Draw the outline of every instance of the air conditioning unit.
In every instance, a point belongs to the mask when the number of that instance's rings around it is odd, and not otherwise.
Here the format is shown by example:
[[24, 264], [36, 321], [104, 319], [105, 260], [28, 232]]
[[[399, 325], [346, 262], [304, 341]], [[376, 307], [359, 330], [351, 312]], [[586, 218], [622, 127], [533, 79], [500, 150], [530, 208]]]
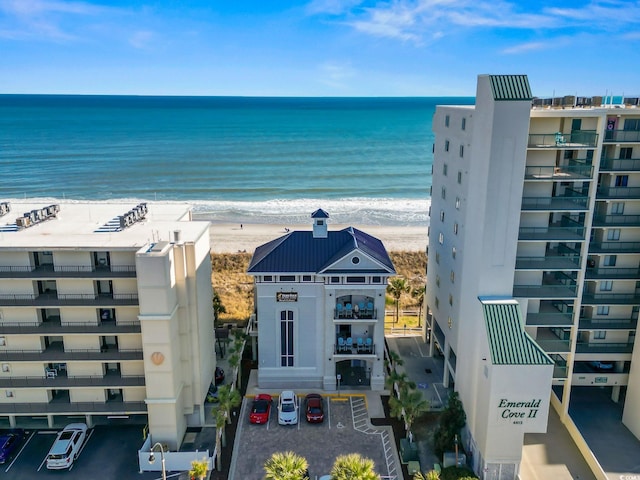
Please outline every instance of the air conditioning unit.
[[25, 228], [30, 226], [31, 224], [31, 220], [29, 216], [25, 216], [21, 217], [16, 218], [16, 225], [19, 227]]
[[3, 216], [10, 212], [11, 208], [10, 207], [10, 203], [8, 202], [3, 202], [1, 203], [0, 204], [0, 216]]

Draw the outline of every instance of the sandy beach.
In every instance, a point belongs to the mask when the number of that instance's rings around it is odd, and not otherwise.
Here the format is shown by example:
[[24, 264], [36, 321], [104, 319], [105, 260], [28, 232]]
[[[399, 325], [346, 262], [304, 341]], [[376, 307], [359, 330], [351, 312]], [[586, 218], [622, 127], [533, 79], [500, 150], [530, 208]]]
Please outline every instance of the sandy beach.
[[[211, 228], [211, 248], [214, 253], [234, 253], [246, 251], [252, 253], [256, 247], [286, 234], [285, 228], [292, 230], [311, 230], [311, 225], [293, 225], [243, 224], [241, 229], [240, 224], [212, 223]], [[368, 225], [352, 225], [355, 227], [382, 240], [388, 251], [424, 251], [428, 242], [427, 235], [427, 227], [407, 227]], [[329, 224], [329, 230], [339, 230], [347, 227], [348, 225]], [[204, 218], [195, 218], [199, 220], [204, 220]]]

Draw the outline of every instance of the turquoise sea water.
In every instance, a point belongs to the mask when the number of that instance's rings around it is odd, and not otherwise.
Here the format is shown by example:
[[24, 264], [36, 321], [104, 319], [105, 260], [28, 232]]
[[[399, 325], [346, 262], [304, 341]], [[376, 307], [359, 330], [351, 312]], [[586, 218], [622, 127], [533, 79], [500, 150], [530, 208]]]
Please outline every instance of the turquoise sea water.
[[309, 213], [320, 206], [330, 213], [335, 222], [401, 225], [424, 225], [427, 221], [431, 175], [433, 134], [430, 126], [437, 104], [472, 104], [474, 98], [295, 98], [0, 95], [0, 200], [38, 197], [80, 200], [147, 200], [192, 202], [196, 210], [217, 221], [306, 223]]

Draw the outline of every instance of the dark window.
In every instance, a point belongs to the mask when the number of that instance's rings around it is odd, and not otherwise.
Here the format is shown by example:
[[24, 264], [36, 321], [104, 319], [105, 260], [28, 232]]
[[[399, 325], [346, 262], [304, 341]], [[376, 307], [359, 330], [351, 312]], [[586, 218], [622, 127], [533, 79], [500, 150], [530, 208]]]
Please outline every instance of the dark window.
[[263, 277], [263, 279], [265, 282], [269, 282], [273, 281], [273, 276], [269, 275], [267, 275]]
[[296, 277], [292, 275], [283, 275], [279, 277], [279, 280], [282, 282], [292, 282], [296, 280]]
[[366, 282], [366, 278], [363, 276], [348, 276], [346, 279], [347, 283], [364, 283]]
[[449, 127], [450, 120], [450, 116], [448, 115], [446, 115], [445, 118], [445, 126], [448, 127]]
[[286, 367], [294, 366], [294, 339], [293, 335], [294, 331], [293, 326], [293, 311], [285, 310], [287, 311], [281, 311], [280, 335], [281, 349], [281, 366]]
[[466, 118], [462, 118], [461, 127], [462, 130], [465, 130], [466, 128]]
[[631, 159], [632, 157], [632, 153], [633, 149], [629, 147], [622, 147], [624, 148], [620, 148], [619, 157], [619, 159]]
[[615, 186], [618, 187], [627, 187], [628, 183], [628, 175], [617, 175], [615, 179]]
[[340, 277], [331, 277], [330, 282], [333, 283], [340, 283]]
[[311, 275], [303, 275], [302, 280], [302, 281], [307, 282], [313, 281], [312, 280], [312, 279]]
[[627, 131], [639, 131], [640, 129], [640, 119], [626, 119], [624, 125], [624, 130]]
[[372, 283], [381, 283], [381, 277], [377, 276], [373, 276], [375, 277], [372, 277]]

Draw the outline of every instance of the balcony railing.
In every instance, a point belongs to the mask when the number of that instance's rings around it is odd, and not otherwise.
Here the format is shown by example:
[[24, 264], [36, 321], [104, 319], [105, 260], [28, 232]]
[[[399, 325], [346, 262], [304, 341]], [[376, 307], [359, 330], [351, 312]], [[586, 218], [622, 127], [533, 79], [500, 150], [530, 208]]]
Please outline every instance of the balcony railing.
[[535, 339], [536, 343], [547, 353], [566, 353], [570, 352], [570, 342], [567, 340], [553, 340]]
[[585, 228], [582, 226], [577, 226], [573, 227], [569, 226], [561, 226], [558, 224], [553, 224], [546, 227], [520, 227], [518, 240], [531, 240], [554, 241], [580, 241], [585, 239]]
[[536, 313], [528, 313], [526, 317], [526, 326], [571, 326], [573, 323], [573, 314], [569, 313], [563, 313], [559, 312], [555, 313], [541, 312]]
[[567, 378], [568, 376], [568, 368], [565, 364], [564, 366], [558, 365], [554, 365], [553, 372], [553, 377], [554, 379], [559, 378]]
[[579, 330], [635, 330], [637, 326], [637, 319], [625, 318], [601, 318], [603, 317], [593, 318], [581, 317], [579, 321]]
[[542, 134], [529, 134], [528, 148], [565, 148], [570, 149], [593, 148], [597, 145], [598, 139], [598, 133], [594, 130], [575, 130], [570, 133], [557, 132]]
[[135, 265], [113, 265], [104, 267], [100, 266], [96, 267], [84, 265], [72, 266], [55, 266], [51, 264], [36, 266], [18, 266], [0, 265], [0, 278], [128, 278], [136, 276], [136, 269]]
[[123, 414], [147, 414], [147, 408], [145, 402], [133, 402], [111, 401], [101, 403], [97, 402], [57, 402], [53, 401], [48, 403], [0, 403], [0, 414], [5, 415], [15, 414], [32, 415], [61, 414], [83, 414], [100, 413]]
[[547, 255], [549, 256], [537, 257], [517, 256], [515, 267], [518, 270], [580, 270], [580, 255]]
[[640, 170], [640, 159], [624, 159], [606, 158], [602, 158], [600, 162], [600, 172], [613, 171], [627, 171], [631, 172]]
[[604, 280], [609, 279], [613, 280], [616, 279], [627, 279], [631, 280], [636, 279], [640, 279], [640, 268], [624, 268], [604, 267], [599, 268], [586, 268], [585, 278], [588, 279]]
[[378, 314], [377, 309], [365, 309], [356, 311], [350, 310], [348, 311], [344, 309], [334, 309], [334, 320], [375, 320], [378, 318]]
[[605, 133], [604, 141], [605, 143], [632, 142], [640, 142], [640, 131], [632, 130], [610, 130]]
[[608, 254], [613, 253], [617, 254], [632, 253], [640, 253], [640, 242], [623, 242], [612, 241], [608, 242], [592, 242], [589, 246], [589, 253], [597, 253]]
[[575, 353], [591, 353], [606, 354], [627, 353], [631, 353], [633, 350], [633, 342], [623, 343], [608, 343], [604, 342], [590, 343], [577, 342]]
[[584, 211], [588, 210], [588, 197], [584, 196], [562, 196], [558, 197], [522, 197], [521, 210], [526, 211]]
[[338, 343], [334, 344], [334, 355], [375, 355], [376, 351], [375, 344], [372, 343], [368, 345], [366, 344], [366, 340], [363, 339], [363, 343], [359, 345], [355, 341], [351, 344], [347, 344], [346, 341], [343, 343]]
[[594, 215], [592, 225], [595, 227], [613, 227], [617, 226], [624, 227], [636, 227], [640, 226], [640, 215], [626, 215]]
[[43, 350], [10, 350], [0, 351], [0, 361], [28, 361], [65, 363], [76, 360], [95, 361], [103, 362], [110, 361], [143, 360], [143, 355], [142, 349], [77, 349], [65, 351], [58, 346], [53, 345]]
[[576, 298], [577, 294], [577, 285], [571, 285], [555, 284], [553, 285], [544, 284], [540, 285], [514, 285], [513, 290], [513, 296], [520, 298], [531, 298], [554, 299], [567, 299]]
[[124, 376], [118, 375], [92, 376], [70, 376], [59, 374], [54, 377], [0, 377], [0, 388], [41, 388], [64, 389], [70, 387], [110, 387], [115, 388], [135, 386], [145, 386], [145, 376]]
[[640, 305], [640, 295], [632, 293], [583, 293], [582, 300], [583, 305]]
[[58, 306], [133, 306], [138, 305], [138, 293], [124, 294], [71, 294], [49, 293], [36, 294], [30, 293], [23, 294], [0, 294], [0, 306], [33, 306], [37, 307]]
[[569, 166], [525, 166], [525, 180], [541, 180], [546, 181], [550, 180], [557, 181], [566, 181], [591, 179], [593, 175], [593, 166], [589, 165], [573, 165]]
[[604, 200], [607, 199], [640, 199], [640, 188], [636, 187], [598, 187], [596, 198]]
[[48, 320], [44, 322], [4, 322], [0, 323], [0, 334], [27, 334], [50, 335], [79, 334], [98, 334], [103, 335], [112, 334], [141, 333], [141, 328], [139, 320], [131, 321], [125, 321], [77, 322], [65, 322], [63, 323], [59, 320]]

